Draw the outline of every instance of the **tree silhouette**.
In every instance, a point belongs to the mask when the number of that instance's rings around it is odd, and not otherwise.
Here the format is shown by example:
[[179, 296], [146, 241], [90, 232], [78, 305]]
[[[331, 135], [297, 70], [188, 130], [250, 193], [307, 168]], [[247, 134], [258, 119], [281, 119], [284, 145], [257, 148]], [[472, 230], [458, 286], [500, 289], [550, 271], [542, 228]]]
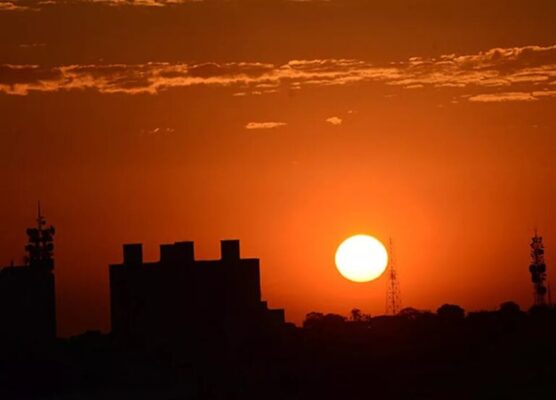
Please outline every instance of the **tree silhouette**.
[[424, 312], [412, 307], [406, 307], [399, 311], [398, 316], [411, 320], [414, 320], [418, 318], [424, 314]]
[[457, 320], [465, 318], [465, 310], [461, 307], [457, 305], [449, 304], [445, 304], [437, 309], [437, 315], [444, 319], [453, 320]]
[[308, 329], [332, 330], [339, 329], [344, 326], [346, 322], [346, 318], [340, 315], [331, 313], [327, 314], [324, 314], [316, 312], [312, 312], [307, 314], [306, 318], [303, 323], [303, 327]]
[[356, 308], [355, 308], [351, 310], [350, 315], [350, 320], [356, 322], [360, 322], [362, 319], [362, 313], [360, 309]]
[[303, 323], [303, 328], [308, 329], [314, 328], [320, 325], [322, 322], [324, 318], [324, 314], [317, 312], [311, 312], [307, 314], [305, 319]]
[[499, 312], [504, 314], [507, 315], [513, 315], [520, 314], [521, 312], [520, 306], [516, 303], [512, 301], [507, 301], [503, 303], [502, 303], [499, 308]]

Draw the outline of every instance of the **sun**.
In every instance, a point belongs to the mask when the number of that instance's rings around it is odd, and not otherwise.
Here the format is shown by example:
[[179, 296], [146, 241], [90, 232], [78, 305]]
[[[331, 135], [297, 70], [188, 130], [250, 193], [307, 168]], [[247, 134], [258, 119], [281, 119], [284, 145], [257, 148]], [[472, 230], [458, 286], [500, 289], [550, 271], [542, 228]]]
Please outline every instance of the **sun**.
[[356, 282], [369, 282], [379, 277], [386, 269], [388, 262], [388, 254], [383, 244], [372, 236], [360, 234], [348, 238], [338, 247], [335, 257], [336, 265], [341, 275], [350, 280]]

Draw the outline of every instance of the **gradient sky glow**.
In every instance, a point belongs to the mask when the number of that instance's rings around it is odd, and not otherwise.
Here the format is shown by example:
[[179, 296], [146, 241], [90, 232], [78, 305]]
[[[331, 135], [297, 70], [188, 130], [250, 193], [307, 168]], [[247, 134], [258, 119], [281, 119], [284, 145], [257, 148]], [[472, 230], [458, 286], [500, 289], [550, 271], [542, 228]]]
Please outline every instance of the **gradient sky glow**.
[[240, 238], [243, 256], [261, 258], [263, 294], [273, 308], [284, 307], [289, 321], [300, 322], [306, 313], [316, 311], [347, 313], [353, 306], [375, 315], [385, 309], [386, 276], [367, 284], [348, 282], [334, 267], [335, 248], [348, 236], [364, 232], [384, 241], [393, 236], [404, 306], [435, 310], [442, 303], [457, 303], [468, 309], [491, 309], [511, 298], [527, 308], [533, 299], [528, 270], [528, 245], [534, 226], [545, 236], [549, 276], [556, 283], [556, 2], [549, 0], [446, 1], [442, 0], [373, 1], [353, 0], [307, 1], [279, 0], [191, 1], [53, 0], [0, 0], [0, 265], [22, 260], [26, 226], [32, 224], [37, 200], [42, 201], [47, 217], [57, 228], [56, 272], [60, 334], [69, 335], [88, 329], [109, 329], [108, 264], [121, 261], [121, 243], [144, 242], [146, 259], [157, 260], [159, 243], [195, 239], [198, 258], [218, 257], [219, 239]]

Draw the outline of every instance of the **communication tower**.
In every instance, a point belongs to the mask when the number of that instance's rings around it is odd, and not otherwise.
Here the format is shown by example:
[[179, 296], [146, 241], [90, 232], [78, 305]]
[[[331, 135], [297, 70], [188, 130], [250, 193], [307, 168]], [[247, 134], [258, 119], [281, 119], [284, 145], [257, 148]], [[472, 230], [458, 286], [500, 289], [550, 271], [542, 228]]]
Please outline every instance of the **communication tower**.
[[27, 229], [28, 242], [25, 248], [27, 254], [26, 257], [26, 262], [30, 267], [44, 269], [50, 271], [54, 270], [54, 261], [53, 256], [54, 246], [53, 239], [55, 232], [54, 226], [47, 226], [46, 221], [41, 211], [40, 201], [38, 204], [37, 227]]
[[401, 308], [401, 296], [395, 260], [394, 255], [392, 239], [389, 239], [389, 258], [388, 279], [388, 283], [386, 303], [386, 314], [397, 315]]
[[547, 288], [546, 283], [547, 276], [546, 267], [544, 256], [544, 246], [542, 237], [538, 236], [537, 231], [535, 231], [535, 234], [530, 245], [531, 249], [531, 264], [529, 268], [531, 274], [531, 278], [534, 288], [534, 304], [539, 306], [546, 305]]

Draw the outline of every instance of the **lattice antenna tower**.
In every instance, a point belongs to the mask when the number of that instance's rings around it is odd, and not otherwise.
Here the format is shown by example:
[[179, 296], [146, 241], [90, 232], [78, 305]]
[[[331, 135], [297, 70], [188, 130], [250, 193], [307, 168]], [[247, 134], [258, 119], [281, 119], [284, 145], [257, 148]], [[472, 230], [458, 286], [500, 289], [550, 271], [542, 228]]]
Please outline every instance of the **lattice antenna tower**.
[[31, 267], [44, 269], [49, 271], [53, 270], [54, 266], [53, 254], [54, 248], [53, 238], [55, 233], [55, 230], [53, 226], [47, 226], [46, 220], [42, 214], [40, 202], [38, 204], [37, 225], [36, 227], [27, 229], [28, 242], [25, 248], [27, 254], [26, 259], [27, 264]]
[[386, 314], [397, 315], [401, 308], [401, 295], [398, 277], [396, 262], [394, 254], [393, 243], [391, 238], [389, 241], [389, 254], [388, 277], [388, 284], [386, 302]]
[[530, 245], [531, 249], [531, 263], [529, 267], [534, 290], [533, 294], [534, 296], [534, 304], [540, 306], [547, 305], [546, 299], [548, 290], [546, 285], [547, 275], [546, 266], [544, 256], [545, 251], [544, 250], [543, 238], [538, 234], [536, 229]]

